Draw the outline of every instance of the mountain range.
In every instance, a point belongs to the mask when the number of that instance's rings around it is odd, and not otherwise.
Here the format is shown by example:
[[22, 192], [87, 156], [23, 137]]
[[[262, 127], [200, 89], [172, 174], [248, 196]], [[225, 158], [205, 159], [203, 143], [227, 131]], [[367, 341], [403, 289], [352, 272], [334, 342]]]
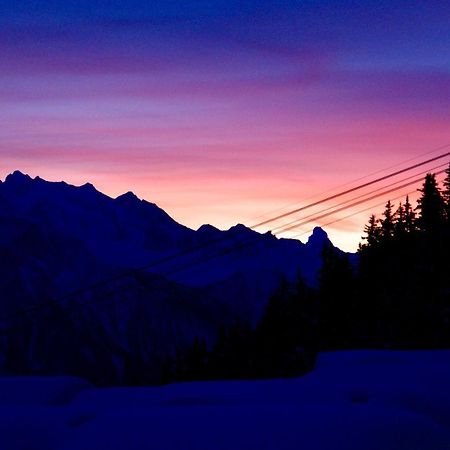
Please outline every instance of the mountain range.
[[157, 377], [166, 357], [175, 353], [198, 337], [213, 343], [220, 327], [229, 325], [238, 320], [255, 323], [261, 315], [268, 300], [283, 279], [293, 282], [300, 273], [308, 285], [316, 285], [323, 246], [331, 243], [323, 230], [317, 227], [305, 245], [297, 240], [279, 239], [269, 233], [260, 234], [240, 224], [224, 231], [207, 224], [194, 231], [178, 223], [159, 207], [129, 192], [114, 199], [96, 190], [92, 183], [78, 187], [62, 182], [50, 182], [15, 171], [0, 183], [0, 322], [3, 336], [0, 345], [0, 371], [19, 373], [67, 373], [87, 376], [101, 383], [113, 383], [123, 378], [136, 361]]

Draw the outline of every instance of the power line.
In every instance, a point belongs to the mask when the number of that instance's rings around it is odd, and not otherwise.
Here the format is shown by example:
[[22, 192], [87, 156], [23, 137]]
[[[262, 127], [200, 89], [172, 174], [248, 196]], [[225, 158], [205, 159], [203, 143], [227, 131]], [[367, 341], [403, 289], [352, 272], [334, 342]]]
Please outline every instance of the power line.
[[256, 220], [265, 216], [269, 214], [277, 212], [289, 207], [295, 206], [304, 202], [344, 187], [378, 174], [395, 168], [407, 163], [418, 159], [425, 156], [436, 152], [444, 149], [450, 146], [450, 142], [449, 144], [443, 145], [430, 150], [394, 164], [375, 171], [363, 176], [357, 178], [351, 181], [343, 183], [321, 192], [308, 197], [301, 201], [292, 202], [281, 207], [272, 210], [254, 217], [247, 220]]
[[[49, 306], [53, 304], [60, 304], [67, 299], [109, 284], [115, 281], [128, 277], [173, 260], [203, 249], [205, 247], [220, 243], [224, 243], [234, 237], [229, 235], [214, 239], [166, 256], [157, 260], [153, 260], [147, 265], [125, 271], [108, 278], [54, 298], [47, 302], [21, 309], [16, 315], [19, 315]], [[299, 211], [363, 188], [397, 175], [429, 163], [450, 155], [450, 152], [438, 156], [377, 179], [343, 192], [339, 193], [315, 203], [264, 222], [267, 223], [292, 214]], [[201, 257], [205, 255], [200, 255], [201, 258], [193, 263], [186, 264], [185, 267], [181, 266], [168, 272], [167, 275], [181, 271], [193, 266], [210, 260], [234, 251], [245, 246], [257, 241], [261, 237], [258, 232], [254, 239], [242, 242], [237, 245], [223, 250], [219, 253], [208, 255], [207, 260]], [[415, 181], [355, 203], [315, 218], [314, 220], [336, 213], [385, 194], [402, 188], [419, 181]], [[294, 228], [304, 224], [302, 223], [290, 228]], [[0, 320], [6, 320], [7, 318], [0, 318]], [[304, 223], [309, 223], [309, 220]]]
[[[201, 264], [207, 263], [207, 262], [234, 252], [250, 245], [260, 240], [261, 235], [257, 232], [253, 239], [246, 239], [236, 244], [232, 247], [221, 249], [216, 249], [220, 251], [207, 255], [202, 255], [200, 254], [198, 259], [187, 264], [181, 264], [180, 266], [173, 268], [161, 275], [166, 276], [172, 275]], [[338, 209], [327, 214], [318, 217], [316, 220], [344, 210], [386, 194], [392, 192], [394, 192], [405, 187], [415, 184], [423, 180], [422, 177], [392, 189], [386, 190], [381, 193], [359, 201]], [[436, 173], [436, 175], [443, 174], [445, 170]], [[141, 269], [133, 271], [133, 273], [141, 271]], [[273, 243], [277, 242], [274, 238]], [[308, 223], [312, 221], [304, 221]], [[412, 177], [408, 177], [407, 179]]]
[[364, 197], [373, 194], [382, 190], [396, 185], [404, 182], [415, 177], [423, 175], [427, 173], [441, 168], [447, 166], [448, 162], [415, 174], [405, 178], [396, 181], [376, 189], [369, 192], [364, 193], [356, 197], [353, 197], [337, 204], [330, 206], [319, 211], [296, 219], [287, 223], [280, 225], [276, 227], [271, 230], [273, 232], [284, 228], [288, 226], [315, 216], [330, 210], [346, 204], [350, 202]]
[[[61, 301], [71, 297], [76, 296], [86, 291], [95, 289], [134, 274], [135, 272], [146, 271], [176, 259], [184, 257], [210, 246], [217, 244], [223, 244], [234, 237], [229, 235], [227, 236], [221, 236], [215, 239], [210, 240], [188, 248], [178, 252], [173, 253], [159, 259], [151, 261], [146, 265], [123, 272], [117, 274], [104, 280], [99, 281], [88, 286], [73, 291], [69, 293], [58, 296], [57, 301]], [[446, 156], [450, 155], [450, 152], [447, 153], [399, 171], [395, 174], [403, 173], [414, 168], [422, 166], [428, 163], [442, 158]], [[344, 193], [339, 193], [332, 197], [335, 198], [363, 187], [356, 187]], [[375, 183], [381, 181], [381, 179], [380, 179], [366, 183], [364, 187]], [[395, 175], [391, 174], [381, 178], [385, 179]], [[450, 145], [448, 143], [445, 147]], [[325, 200], [319, 202], [323, 203]], [[277, 218], [271, 219], [276, 220]]]
[[[383, 192], [372, 196], [368, 198], [357, 201], [346, 206], [341, 207], [336, 210], [326, 213], [304, 221], [297, 224], [286, 227], [282, 229], [279, 233], [289, 231], [298, 227], [329, 216], [336, 213], [343, 211], [349, 208], [353, 207], [371, 200], [398, 190], [411, 185], [421, 182], [422, 178], [417, 179], [397, 187], [384, 191]], [[446, 172], [443, 170], [435, 174], [437, 175]]]
[[[213, 249], [212, 255], [199, 255], [198, 259], [168, 270], [160, 275], [169, 276], [197, 265], [202, 264], [211, 260], [230, 253], [247, 246], [259, 240], [261, 235], [259, 233], [252, 239], [245, 240], [230, 247], [223, 249]], [[105, 280], [97, 284], [93, 287], [97, 288], [127, 276], [135, 275], [135, 273], [144, 271], [152, 267], [175, 259], [181, 255], [182, 256], [192, 253], [192, 248], [180, 253], [167, 256], [167, 257], [136, 269], [131, 270], [124, 274], [120, 274], [112, 279]], [[364, 200], [360, 201], [339, 209], [328, 214], [318, 217], [321, 218], [327, 216], [373, 199], [380, 196], [403, 188], [406, 186], [420, 182], [423, 178], [419, 178], [396, 188], [388, 190]], [[222, 237], [195, 247], [195, 251], [200, 250], [205, 246], [212, 245], [216, 243], [225, 243], [225, 241], [233, 239], [233, 236], [228, 236], [225, 238]], [[88, 289], [80, 289], [80, 290], [69, 294], [65, 298], [74, 296], [87, 290]], [[445, 170], [437, 173], [438, 174], [445, 172]]]
[[[385, 201], [378, 203], [367, 208], [357, 211], [345, 216], [326, 223], [319, 226], [324, 227], [329, 226], [341, 221], [358, 215], [368, 211], [372, 210], [377, 207], [385, 205]], [[416, 192], [416, 190], [413, 190], [393, 198], [392, 200], [397, 200], [412, 194]], [[311, 229], [295, 235], [290, 238], [295, 239], [307, 234], [311, 233], [314, 229]]]
[[450, 155], [450, 152], [446, 152], [435, 157], [421, 162], [395, 172], [386, 175], [349, 189], [327, 197], [317, 201], [296, 209], [287, 212], [270, 219], [266, 220], [249, 227], [253, 229], [267, 224], [313, 207], [356, 191], [375, 184], [398, 175], [446, 157]]
[[[386, 200], [382, 202], [378, 203], [369, 207], [352, 213], [343, 217], [339, 218], [327, 223], [320, 225], [322, 227], [326, 227], [334, 224], [341, 221], [358, 215], [384, 205], [386, 204]], [[413, 190], [402, 194], [391, 199], [394, 201], [405, 197], [413, 194], [417, 192], [417, 190]], [[290, 238], [295, 239], [310, 233], [314, 230], [310, 229], [303, 232], [295, 235]]]
[[[136, 272], [146, 271], [148, 270], [183, 257], [188, 256], [207, 247], [217, 244], [223, 244], [227, 241], [233, 238], [233, 236], [220, 236], [220, 237], [201, 243], [178, 252], [173, 253], [158, 259], [151, 261], [147, 264], [127, 271], [121, 272], [104, 280], [101, 280], [90, 285], [70, 292], [57, 297], [57, 301], [61, 301], [81, 294], [86, 291], [93, 290], [113, 282], [132, 275]], [[423, 165], [427, 162], [424, 162], [419, 165]], [[442, 155], [437, 158], [443, 157]], [[341, 194], [337, 194], [339, 197]]]

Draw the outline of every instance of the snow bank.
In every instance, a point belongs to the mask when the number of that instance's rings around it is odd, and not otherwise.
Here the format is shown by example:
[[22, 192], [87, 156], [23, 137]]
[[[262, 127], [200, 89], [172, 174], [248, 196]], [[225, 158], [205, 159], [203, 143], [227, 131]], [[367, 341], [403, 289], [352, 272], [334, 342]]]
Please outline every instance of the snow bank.
[[38, 406], [34, 405], [20, 406], [4, 405], [0, 407], [0, 448], [3, 450], [55, 450], [60, 449], [71, 436], [71, 429], [67, 414], [65, 410], [60, 408]]
[[244, 405], [223, 407], [176, 407], [145, 410], [137, 409], [105, 414], [89, 423], [65, 446], [64, 450], [107, 448], [111, 450], [166, 449], [189, 450], [237, 450], [242, 449], [311, 450], [315, 449], [364, 450], [440, 450], [448, 449], [450, 430], [440, 426], [427, 418], [405, 411], [362, 405], [306, 405], [292, 406], [269, 405], [259, 406]]
[[[56, 387], [69, 382], [56, 379], [41, 381], [48, 393], [35, 393], [40, 388], [34, 378], [27, 387], [27, 381], [20, 378], [24, 390], [23, 395], [11, 395], [8, 406], [0, 403], [0, 436], [8, 436], [8, 450], [25, 449], [91, 450], [95, 449], [122, 450], [148, 449], [211, 450], [271, 449], [282, 450], [448, 450], [450, 446], [450, 351], [410, 352], [368, 351], [325, 353], [319, 357], [316, 371], [302, 378], [281, 380], [183, 383], [151, 388], [119, 388], [64, 390]], [[15, 384], [0, 378], [0, 393], [7, 390], [3, 382]], [[55, 395], [59, 392], [76, 392], [75, 396]], [[24, 440], [26, 435], [35, 436], [31, 443]], [[15, 397], [20, 406], [13, 406]]]

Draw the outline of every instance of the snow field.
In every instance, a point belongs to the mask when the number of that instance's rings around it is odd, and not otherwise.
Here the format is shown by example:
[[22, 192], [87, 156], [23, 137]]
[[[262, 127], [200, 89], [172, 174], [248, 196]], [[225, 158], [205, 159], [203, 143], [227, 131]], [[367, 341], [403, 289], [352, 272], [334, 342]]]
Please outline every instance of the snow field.
[[305, 377], [295, 379], [180, 383], [161, 387], [137, 388], [93, 388], [83, 381], [72, 378], [0, 378], [0, 448], [7, 450], [68, 450], [81, 449], [140, 450], [144, 449], [221, 450], [257, 449], [294, 450], [450, 450], [450, 351], [395, 352], [391, 351], [347, 351], [320, 355], [316, 370]]

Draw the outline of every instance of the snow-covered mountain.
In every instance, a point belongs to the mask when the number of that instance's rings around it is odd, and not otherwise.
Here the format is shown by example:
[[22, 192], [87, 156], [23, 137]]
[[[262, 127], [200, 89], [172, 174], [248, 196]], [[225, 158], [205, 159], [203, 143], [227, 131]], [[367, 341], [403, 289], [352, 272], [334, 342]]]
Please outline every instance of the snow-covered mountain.
[[[15, 352], [26, 349], [27, 360], [13, 363], [26, 366], [33, 360], [32, 371], [48, 371], [49, 353], [63, 353], [61, 341], [72, 347], [78, 358], [95, 362], [102, 348], [116, 349], [115, 360], [108, 359], [118, 373], [124, 370], [124, 360], [137, 354], [149, 367], [161, 362], [167, 352], [172, 352], [199, 336], [212, 341], [220, 325], [230, 323], [237, 318], [254, 322], [260, 315], [267, 301], [283, 278], [293, 281], [300, 272], [309, 284], [314, 284], [321, 264], [321, 251], [328, 238], [323, 230], [316, 228], [306, 245], [296, 240], [278, 239], [270, 234], [260, 234], [242, 225], [237, 225], [224, 232], [206, 224], [195, 231], [178, 223], [156, 205], [140, 199], [130, 192], [113, 199], [99, 192], [90, 184], [77, 187], [61, 182], [56, 183], [14, 172], [0, 184], [0, 324], [8, 329], [27, 328], [21, 343], [15, 338], [4, 339], [0, 353], [5, 356], [7, 344], [19, 345]], [[59, 360], [53, 372], [73, 372], [74, 357], [63, 363]], [[73, 337], [81, 333], [84, 337], [74, 346]], [[63, 337], [54, 341], [58, 333]]]

